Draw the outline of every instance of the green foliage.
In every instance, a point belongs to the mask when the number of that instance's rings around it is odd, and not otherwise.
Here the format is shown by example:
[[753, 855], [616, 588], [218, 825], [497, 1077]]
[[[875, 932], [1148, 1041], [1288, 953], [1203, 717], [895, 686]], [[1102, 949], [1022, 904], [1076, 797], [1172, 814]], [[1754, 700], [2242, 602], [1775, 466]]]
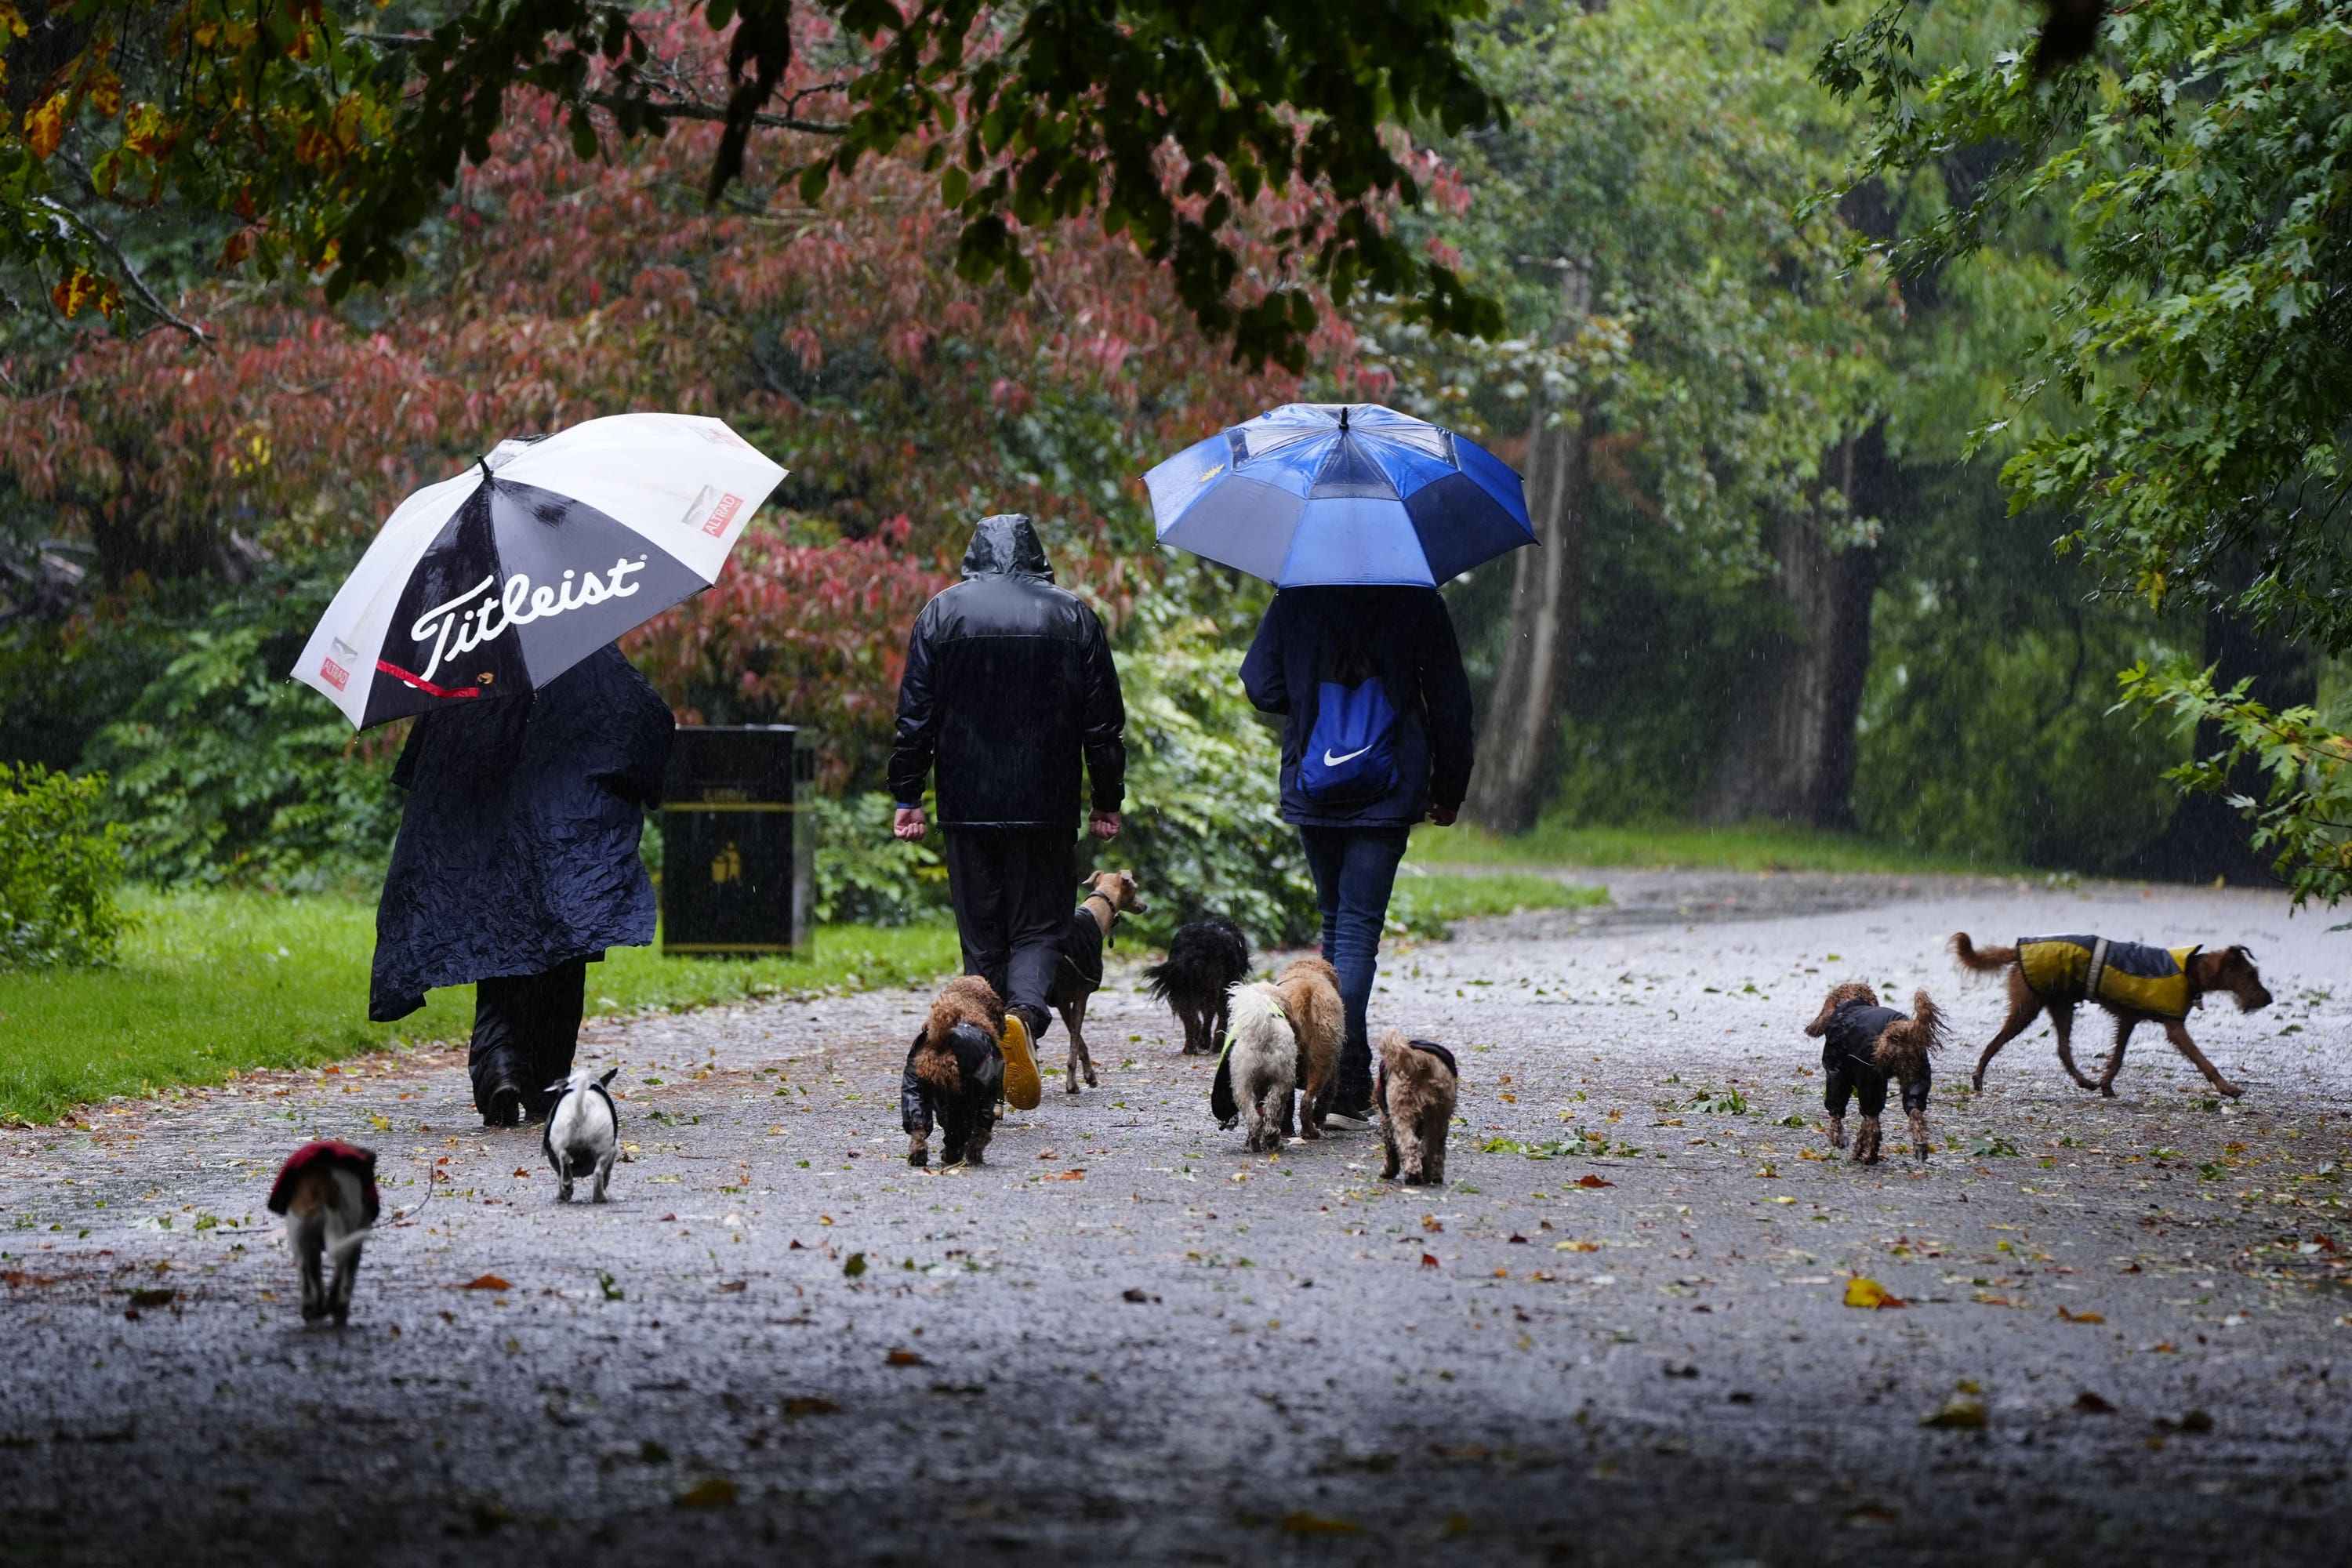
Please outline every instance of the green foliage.
[[890, 836], [894, 805], [887, 793], [871, 792], [850, 797], [819, 797], [814, 803], [817, 845], [814, 880], [815, 916], [820, 922], [895, 927], [942, 918], [949, 910], [945, 866], [929, 842], [905, 843]]
[[1279, 816], [1279, 734], [1250, 709], [1239, 682], [1242, 652], [1221, 642], [1214, 621], [1156, 605], [1146, 607], [1142, 632], [1116, 657], [1128, 715], [1129, 766], [1123, 834], [1096, 852], [1099, 863], [1134, 868], [1151, 909], [1131, 927], [1144, 941], [1161, 945], [1179, 925], [1207, 912], [1223, 913], [1240, 923], [1258, 944], [1303, 942], [1318, 929], [1317, 903], [1296, 832]]
[[[489, 147], [517, 98], [543, 98], [583, 161], [683, 121], [721, 123], [704, 192], [712, 202], [740, 176], [755, 128], [793, 134], [806, 202], [863, 161], [921, 142], [943, 206], [957, 216], [961, 269], [1028, 289], [1039, 229], [1090, 216], [1166, 266], [1197, 321], [1250, 362], [1299, 364], [1316, 318], [1304, 274], [1343, 300], [1359, 289], [1410, 297], [1417, 313], [1449, 330], [1491, 330], [1496, 311], [1446, 267], [1389, 230], [1388, 208], [1423, 199], [1395, 128], [1425, 120], [1454, 132], [1491, 121], [1499, 110], [1454, 48], [1456, 25], [1484, 14], [1484, 0], [1394, 0], [1371, 11], [1332, 0], [1205, 9], [1176, 0], [1103, 0], [1003, 11], [956, 0], [698, 0], [638, 10], [605, 0], [478, 0], [459, 9], [403, 3], [398, 17], [296, 0], [197, 0], [163, 18], [144, 0], [88, 0], [47, 9], [33, 44], [16, 6], [0, 0], [0, 58], [39, 83], [36, 102], [0, 126], [0, 257], [56, 280], [56, 309], [182, 322], [118, 244], [113, 210], [169, 204], [230, 226], [220, 264], [255, 258], [264, 273], [326, 271], [331, 296], [403, 275], [411, 237]], [[1272, 265], [1246, 267], [1234, 220], [1265, 194], [1299, 198], [1272, 236]], [[724, 45], [724, 79], [705, 83], [701, 59]]]
[[401, 807], [388, 777], [404, 730], [354, 736], [341, 717], [283, 677], [288, 627], [305, 624], [301, 610], [266, 595], [225, 604], [218, 614], [179, 638], [183, 650], [141, 694], [126, 715], [96, 736], [85, 761], [110, 773], [109, 810], [125, 827], [132, 873], [164, 887], [239, 883], [308, 889], [374, 877], [389, 854]]
[[1761, 823], [1723, 827], [1657, 822], [1575, 826], [1554, 816], [1526, 835], [1502, 839], [1466, 826], [1443, 829], [1427, 825], [1415, 830], [1407, 863], [1432, 866], [1530, 866], [1724, 868], [1748, 872], [1791, 871], [1909, 873], [2008, 868], [1917, 852], [1848, 834]]
[[[123, 898], [133, 921], [114, 968], [0, 974], [0, 1012], [8, 1048], [0, 1052], [0, 1120], [51, 1121], [76, 1105], [183, 1084], [212, 1084], [251, 1068], [307, 1067], [404, 1040], [461, 1040], [471, 1023], [470, 987], [433, 992], [425, 1011], [390, 1026], [365, 1021], [369, 970], [375, 935], [373, 900], [344, 896], [282, 897], [249, 892], [152, 893], [133, 889]], [[589, 970], [587, 1006], [594, 1016], [730, 1002], [749, 996], [922, 984], [956, 966], [953, 931], [930, 924], [885, 931], [856, 928], [821, 928], [805, 953], [752, 959], [665, 958], [653, 948], [615, 949]]]
[[121, 829], [97, 820], [104, 778], [76, 778], [38, 766], [0, 763], [0, 969], [100, 964], [113, 960], [125, 921], [115, 895], [122, 875]]
[[2182, 763], [2168, 775], [2192, 789], [2225, 793], [2239, 763], [2252, 761], [2265, 784], [2262, 798], [2231, 793], [2230, 800], [2252, 820], [2252, 849], [2270, 858], [2298, 903], [2315, 898], [2331, 907], [2352, 891], [2352, 742], [2341, 720], [2303, 704], [2274, 712], [2249, 697], [2245, 681], [2226, 691], [2216, 691], [2212, 669], [2158, 671], [2143, 663], [2123, 671], [2120, 679], [2126, 701], [2173, 716], [2186, 732], [2205, 722], [2216, 726], [2225, 744], [2220, 752]]
[[[1887, 249], [1895, 264], [1912, 269], [1965, 257], [2051, 207], [2064, 211], [2074, 270], [2019, 385], [2026, 441], [2003, 472], [2014, 502], [2071, 518], [2060, 548], [2088, 562], [2109, 595], [2199, 609], [2222, 605], [2335, 655], [2352, 647], [2352, 541], [2339, 518], [2352, 480], [2352, 353], [2338, 282], [2351, 265], [2352, 124], [2342, 112], [2352, 81], [2345, 0], [2295, 0], [2262, 7], [2157, 0], [2112, 12], [2092, 61], [2036, 79], [2016, 14], [2003, 48], [1985, 42], [1918, 64], [1908, 0], [1892, 0], [1822, 57], [1822, 80], [1871, 104], [1874, 122], [1849, 180], [1906, 176], [1965, 154], [1979, 158], [1979, 175], [1938, 218]], [[2341, 801], [2326, 759], [2345, 742], [2303, 720], [2258, 713], [2190, 678], [2134, 672], [2126, 695], [2139, 705], [2213, 721], [2229, 733], [2233, 754], [2259, 759], [2273, 783], [2265, 801], [2242, 797], [2301, 898], [2340, 899], [2352, 889], [2340, 848]], [[2180, 776], [2194, 787], [2226, 788], [2227, 769], [2201, 763]], [[2063, 397], [2063, 417], [2038, 422], [2031, 398], [2046, 386]]]

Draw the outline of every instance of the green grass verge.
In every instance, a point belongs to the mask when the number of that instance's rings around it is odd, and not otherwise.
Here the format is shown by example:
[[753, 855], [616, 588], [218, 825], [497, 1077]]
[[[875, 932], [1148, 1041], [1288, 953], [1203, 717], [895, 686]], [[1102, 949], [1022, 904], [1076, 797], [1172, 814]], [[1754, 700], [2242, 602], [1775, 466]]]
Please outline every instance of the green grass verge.
[[1390, 926], [1411, 935], [1442, 940], [1453, 921], [1463, 919], [1503, 915], [1536, 909], [1597, 906], [1610, 902], [1606, 889], [1568, 884], [1552, 878], [1507, 872], [1467, 875], [1416, 874], [1409, 868], [1397, 878], [1390, 908]]
[[[400, 1040], [460, 1039], [471, 1029], [471, 987], [433, 992], [425, 1010], [394, 1025], [370, 1025], [364, 1017], [373, 931], [373, 901], [341, 897], [287, 898], [257, 894], [158, 894], [132, 891], [123, 900], [138, 921], [113, 969], [0, 973], [0, 1121], [51, 1121], [75, 1105], [180, 1084], [216, 1083], [236, 1070], [313, 1065]], [[588, 1003], [592, 1015], [689, 1006], [764, 994], [922, 983], [957, 964], [953, 931], [936, 925], [898, 929], [824, 928], [803, 955], [742, 960], [662, 959], [654, 949], [619, 949], [589, 971]]]
[[1518, 837], [1501, 838], [1465, 826], [1442, 829], [1425, 826], [1415, 831], [1406, 863], [1454, 866], [1543, 866], [1720, 868], [1747, 871], [1793, 870], [1840, 872], [2010, 874], [2018, 869], [2006, 864], [1924, 854], [1850, 835], [1799, 827], [1760, 824], [1727, 827], [1673, 825], [1574, 827], [1547, 823]]

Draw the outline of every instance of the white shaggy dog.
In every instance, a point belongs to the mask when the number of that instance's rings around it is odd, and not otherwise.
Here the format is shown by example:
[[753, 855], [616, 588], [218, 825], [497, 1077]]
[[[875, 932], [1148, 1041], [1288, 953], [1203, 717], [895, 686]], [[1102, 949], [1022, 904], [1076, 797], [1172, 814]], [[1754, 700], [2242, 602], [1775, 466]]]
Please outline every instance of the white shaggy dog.
[[1233, 1094], [1250, 1112], [1251, 1127], [1245, 1145], [1250, 1152], [1270, 1152], [1281, 1148], [1297, 1082], [1298, 1047], [1279, 991], [1268, 984], [1244, 982], [1231, 988], [1228, 1001], [1231, 1041], [1226, 1062]]
[[604, 1203], [610, 1171], [617, 1153], [617, 1113], [607, 1087], [618, 1068], [608, 1069], [600, 1079], [584, 1068], [576, 1069], [561, 1088], [562, 1096], [548, 1114], [542, 1146], [559, 1180], [559, 1201], [570, 1202], [576, 1177], [593, 1171], [593, 1202]]

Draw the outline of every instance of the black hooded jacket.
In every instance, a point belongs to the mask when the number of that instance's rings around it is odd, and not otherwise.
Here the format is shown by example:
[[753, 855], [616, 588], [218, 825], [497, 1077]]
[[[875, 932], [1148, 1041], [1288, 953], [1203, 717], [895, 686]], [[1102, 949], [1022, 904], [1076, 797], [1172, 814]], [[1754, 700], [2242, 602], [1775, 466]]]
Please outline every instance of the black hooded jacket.
[[938, 822], [942, 828], [1074, 829], [1081, 801], [1082, 758], [1095, 810], [1118, 811], [1123, 797], [1125, 715], [1118, 677], [1100, 621], [1082, 599], [1052, 584], [1052, 571], [1028, 518], [1003, 514], [981, 521], [962, 564], [964, 581], [939, 594], [919, 614], [911, 635], [901, 688], [889, 784], [896, 803], [917, 805], [936, 765]]
[[658, 799], [675, 722], [668, 707], [614, 646], [608, 644], [532, 695], [458, 704], [419, 719], [394, 769], [394, 782], [409, 792], [378, 912], [369, 1016], [389, 1022], [418, 1009], [428, 989], [498, 977], [543, 973], [579, 958], [600, 958], [608, 946], [647, 944], [655, 935], [655, 900], [638, 849], [644, 808]]

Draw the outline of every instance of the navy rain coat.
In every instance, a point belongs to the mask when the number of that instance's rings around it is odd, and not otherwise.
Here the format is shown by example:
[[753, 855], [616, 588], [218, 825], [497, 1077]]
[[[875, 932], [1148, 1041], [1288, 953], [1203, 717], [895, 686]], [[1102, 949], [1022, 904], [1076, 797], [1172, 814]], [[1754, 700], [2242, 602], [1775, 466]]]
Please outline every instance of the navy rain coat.
[[895, 803], [915, 805], [936, 768], [938, 825], [943, 828], [1074, 829], [1081, 800], [1081, 759], [1097, 811], [1117, 812], [1123, 802], [1125, 713], [1117, 672], [1099, 618], [1082, 599], [1053, 584], [1050, 566], [1028, 517], [1007, 513], [980, 521], [961, 566], [964, 580], [936, 595], [916, 618], [904, 669], [888, 780]]
[[599, 959], [607, 946], [648, 944], [656, 929], [655, 895], [638, 852], [644, 809], [658, 799], [675, 722], [668, 706], [610, 644], [530, 696], [454, 705], [419, 719], [394, 769], [394, 782], [409, 792], [380, 904], [369, 1017], [390, 1022], [422, 1007], [427, 989], [497, 977], [542, 973], [576, 959]]
[[[1423, 820], [1432, 803], [1458, 809], [1467, 789], [1474, 756], [1471, 695], [1450, 616], [1440, 593], [1422, 586], [1298, 586], [1278, 591], [1264, 616], [1240, 673], [1248, 696], [1258, 710], [1286, 716], [1280, 771], [1282, 816], [1291, 825], [1365, 828], [1405, 826]], [[1341, 637], [1351, 637], [1379, 677], [1398, 719], [1393, 745], [1398, 782], [1383, 797], [1349, 805], [1319, 803], [1306, 795], [1297, 776], [1317, 715], [1318, 689], [1341, 663]]]

